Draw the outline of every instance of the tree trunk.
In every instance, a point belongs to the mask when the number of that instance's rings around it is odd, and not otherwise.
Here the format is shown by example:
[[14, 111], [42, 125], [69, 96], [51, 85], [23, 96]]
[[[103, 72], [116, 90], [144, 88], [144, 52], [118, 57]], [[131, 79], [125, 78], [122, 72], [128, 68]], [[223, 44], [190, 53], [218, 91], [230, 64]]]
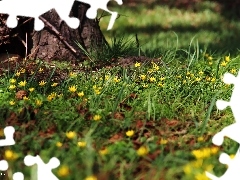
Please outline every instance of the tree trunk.
[[76, 60], [83, 61], [85, 56], [78, 46], [76, 45], [75, 41], [79, 42], [84, 48], [88, 49], [91, 47], [99, 48], [102, 44], [106, 43], [105, 39], [101, 31], [97, 20], [91, 20], [86, 17], [86, 11], [90, 6], [75, 1], [72, 10], [70, 14], [71, 17], [77, 17], [80, 21], [80, 25], [77, 29], [73, 29], [69, 28], [65, 22], [60, 20], [58, 15], [54, 9], [42, 15], [40, 18], [44, 23], [46, 25], [42, 31], [35, 31], [33, 27], [34, 27], [34, 19], [32, 18], [21, 17], [18, 22], [18, 26], [16, 28], [10, 29], [6, 26], [6, 20], [8, 15], [0, 14], [0, 53], [17, 54], [22, 57], [26, 57], [33, 59], [40, 59], [48, 61], [55, 60], [67, 60], [75, 62]]

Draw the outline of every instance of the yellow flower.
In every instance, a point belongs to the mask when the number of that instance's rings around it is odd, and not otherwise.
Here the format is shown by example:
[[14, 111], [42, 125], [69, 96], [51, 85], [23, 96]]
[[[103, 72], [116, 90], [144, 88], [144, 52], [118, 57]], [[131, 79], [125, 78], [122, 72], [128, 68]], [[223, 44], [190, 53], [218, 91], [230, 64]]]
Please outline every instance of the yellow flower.
[[15, 89], [17, 87], [14, 85], [10, 85], [9, 88], [11, 90]]
[[208, 58], [209, 61], [213, 60], [213, 58], [214, 57], [210, 56]]
[[177, 75], [176, 78], [181, 79], [183, 77], [181, 75]]
[[230, 61], [230, 56], [225, 56], [225, 61], [228, 62]]
[[192, 172], [192, 168], [191, 164], [188, 164], [184, 166], [183, 170], [185, 174], [190, 174]]
[[97, 177], [93, 175], [87, 177], [83, 180], [97, 180]]
[[101, 155], [105, 155], [108, 154], [108, 149], [106, 148], [99, 151], [100, 156]]
[[126, 132], [126, 136], [130, 137], [134, 135], [134, 131], [133, 130], [129, 130]]
[[43, 86], [47, 83], [46, 82], [42, 80], [42, 81], [39, 82], [40, 87], [41, 86]]
[[227, 64], [226, 60], [225, 62], [224, 60], [221, 64], [221, 66], [225, 67]]
[[[161, 77], [160, 80], [161, 81], [165, 80], [165, 77]], [[180, 74], [180, 76], [181, 76], [181, 75]]]
[[105, 75], [105, 80], [108, 80], [110, 77], [110, 75]]
[[52, 101], [53, 97], [50, 95], [48, 95], [47, 99], [48, 101]]
[[8, 81], [12, 84], [16, 83], [16, 79], [11, 79]]
[[70, 170], [69, 170], [68, 166], [64, 165], [60, 167], [58, 171], [58, 176], [63, 177], [65, 177], [69, 175], [70, 174]]
[[75, 85], [74, 86], [70, 86], [69, 89], [70, 92], [72, 93], [76, 92], [77, 89]]
[[26, 70], [23, 68], [21, 68], [20, 73], [23, 73], [21, 74], [25, 73]]
[[13, 106], [14, 104], [15, 106], [15, 101], [12, 100], [8, 103]]
[[42, 101], [40, 100], [36, 100], [36, 104], [37, 106], [41, 106], [42, 105]]
[[20, 72], [18, 70], [15, 75], [18, 76], [20, 76]]
[[216, 78], [212, 78], [211, 81], [211, 82], [215, 82], [216, 80]]
[[196, 176], [195, 174], [195, 180], [209, 180], [209, 179], [206, 175], [205, 173], [200, 174], [199, 172]]
[[137, 154], [140, 156], [144, 156], [148, 154], [148, 148], [144, 146], [142, 146], [137, 150]]
[[204, 139], [201, 135], [201, 137], [198, 137], [197, 141], [200, 142], [204, 141]]
[[68, 133], [67, 131], [66, 136], [68, 139], [72, 139], [76, 137], [76, 132], [72, 131], [69, 132]]
[[78, 95], [79, 97], [83, 97], [84, 96], [84, 92], [82, 91], [78, 93]]
[[158, 83], [158, 86], [163, 87], [164, 87], [164, 84], [162, 83]]
[[236, 69], [232, 69], [229, 71], [233, 74], [236, 73]]
[[29, 91], [32, 92], [36, 89], [34, 88], [29, 88]]
[[42, 72], [44, 71], [43, 68], [38, 68], [40, 69], [37, 71]]
[[84, 141], [79, 141], [78, 144], [79, 147], [86, 147], [86, 142]]
[[150, 82], [155, 82], [156, 80], [156, 78], [154, 77], [150, 77]]
[[153, 68], [156, 72], [157, 71], [159, 70], [159, 66], [154, 63]]
[[215, 154], [219, 151], [219, 147], [216, 147], [215, 146], [211, 147], [210, 151], [211, 149], [211, 154]]
[[121, 80], [117, 78], [119, 77], [114, 77], [114, 82], [116, 82], [116, 83], [120, 81]]
[[140, 67], [142, 65], [140, 63], [136, 62], [135, 65], [135, 67]]
[[99, 121], [101, 118], [101, 116], [99, 115], [94, 115], [93, 120], [95, 121]]
[[210, 62], [209, 61], [209, 65], [212, 65], [214, 63]]
[[54, 83], [50, 86], [54, 87], [58, 85], [58, 83]]
[[96, 89], [94, 90], [95, 94], [99, 95], [101, 92], [100, 90]]
[[31, 70], [30, 75], [33, 75], [35, 73], [32, 71]]
[[146, 79], [146, 75], [140, 75], [141, 80], [145, 81], [144, 80]]
[[147, 88], [148, 86], [148, 84], [143, 84], [142, 87]]
[[164, 145], [167, 144], [168, 141], [165, 139], [161, 139], [160, 142], [160, 144]]
[[201, 81], [201, 78], [198, 77], [194, 80], [198, 82]]
[[199, 75], [203, 75], [204, 73], [205, 72], [201, 71], [200, 70]]
[[11, 150], [6, 150], [4, 154], [5, 161], [6, 160], [10, 160], [8, 161], [14, 160], [18, 158], [18, 155]]
[[201, 159], [209, 157], [211, 154], [211, 149], [209, 148], [202, 148], [204, 149], [194, 150], [193, 149], [192, 153], [195, 157], [197, 159]]
[[69, 76], [73, 78], [74, 78], [78, 75], [76, 73], [72, 72], [70, 72]]
[[232, 154], [229, 156], [232, 160], [235, 156], [235, 154]]
[[63, 144], [61, 142], [57, 142], [56, 145], [56, 146], [60, 148], [60, 146], [61, 148]]
[[24, 81], [22, 81], [17, 84], [20, 84], [18, 85], [22, 87], [26, 86], [27, 83], [25, 79]]
[[25, 100], [25, 101], [29, 100], [29, 98], [25, 96], [24, 95], [23, 100]]

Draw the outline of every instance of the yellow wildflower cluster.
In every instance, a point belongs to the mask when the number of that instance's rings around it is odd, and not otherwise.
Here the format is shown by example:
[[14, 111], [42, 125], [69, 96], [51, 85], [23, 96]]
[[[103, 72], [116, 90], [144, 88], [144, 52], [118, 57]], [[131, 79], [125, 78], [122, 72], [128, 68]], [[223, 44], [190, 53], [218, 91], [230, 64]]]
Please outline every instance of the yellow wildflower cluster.
[[227, 65], [230, 60], [230, 56], [225, 56], [224, 60], [221, 62], [221, 66], [226, 67], [224, 66], [228, 66]]
[[103, 88], [99, 87], [96, 87], [98, 86], [94, 85], [93, 88], [95, 94], [98, 95], [101, 93], [101, 89]]
[[47, 98], [49, 102], [50, 101], [51, 101], [58, 95], [54, 92], [53, 91], [50, 95], [49, 94]]
[[195, 157], [197, 159], [202, 159], [210, 157], [212, 155], [216, 154], [218, 152], [219, 148], [217, 147], [213, 147], [209, 148], [204, 148], [196, 150], [193, 150], [192, 153]]

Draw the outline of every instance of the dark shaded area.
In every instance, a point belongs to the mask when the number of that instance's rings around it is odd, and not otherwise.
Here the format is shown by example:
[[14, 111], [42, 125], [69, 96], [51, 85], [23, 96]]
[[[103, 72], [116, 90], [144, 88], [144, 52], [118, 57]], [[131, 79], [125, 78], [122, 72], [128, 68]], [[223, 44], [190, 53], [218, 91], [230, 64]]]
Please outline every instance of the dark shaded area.
[[74, 4], [69, 4], [67, 8], [66, 6], [65, 13], [70, 13], [69, 17], [75, 17], [79, 19], [81, 23], [77, 29], [72, 29], [63, 21], [59, 17], [60, 14], [56, 13], [61, 10], [56, 7], [56, 10], [46, 12], [39, 17], [40, 19], [45, 25], [44, 29], [40, 31], [35, 31], [33, 27], [34, 23], [34, 18], [19, 17], [18, 24], [16, 28], [11, 29], [6, 26], [6, 21], [9, 15], [0, 14], [0, 54], [15, 54], [32, 59], [41, 59], [46, 61], [57, 60], [66, 60], [74, 62], [83, 61], [86, 57], [75, 42], [78, 42], [84, 48], [88, 50], [92, 48], [93, 49], [100, 49], [101, 46], [106, 43], [106, 41], [101, 31], [96, 19], [88, 19], [86, 16], [86, 12], [90, 6], [79, 2], [74, 2]]

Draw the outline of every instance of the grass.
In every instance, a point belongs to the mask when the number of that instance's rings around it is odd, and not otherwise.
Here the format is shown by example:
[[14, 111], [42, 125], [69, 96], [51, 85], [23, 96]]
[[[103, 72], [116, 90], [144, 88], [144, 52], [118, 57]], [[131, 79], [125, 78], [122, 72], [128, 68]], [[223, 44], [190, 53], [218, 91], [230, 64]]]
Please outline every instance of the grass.
[[[84, 62], [78, 67], [73, 67], [66, 63], [55, 62], [51, 64], [40, 61], [25, 61], [21, 64], [9, 61], [4, 67], [0, 80], [0, 136], [4, 137], [3, 128], [8, 125], [14, 126], [16, 131], [15, 135], [16, 145], [1, 148], [1, 157], [9, 161], [9, 167], [5, 174], [5, 179], [12, 179], [13, 173], [19, 171], [23, 172], [25, 179], [34, 180], [36, 173], [36, 166], [28, 167], [23, 164], [24, 157], [28, 154], [35, 155], [39, 154], [46, 164], [51, 157], [57, 157], [61, 163], [60, 167], [53, 169], [53, 173], [59, 178], [68, 180], [77, 179], [85, 179], [89, 180], [100, 179], [136, 179], [164, 179], [205, 180], [204, 171], [214, 172], [218, 177], [225, 172], [226, 167], [218, 162], [218, 158], [221, 151], [234, 155], [238, 147], [237, 143], [227, 138], [221, 147], [213, 146], [211, 140], [214, 134], [233, 122], [234, 118], [229, 108], [223, 111], [218, 111], [215, 106], [216, 99], [229, 100], [233, 86], [224, 84], [220, 79], [225, 72], [230, 72], [236, 75], [239, 68], [240, 56], [236, 55], [236, 51], [226, 52], [216, 45], [217, 52], [210, 47], [215, 44], [220, 33], [220, 39], [224, 38], [223, 29], [218, 32], [214, 28], [221, 29], [220, 23], [221, 17], [209, 9], [198, 12], [185, 11], [163, 7], [157, 7], [151, 10], [138, 6], [135, 11], [150, 16], [130, 18], [126, 20], [133, 23], [130, 28], [123, 17], [118, 19], [114, 28], [119, 31], [104, 32], [108, 38], [111, 33], [115, 33], [116, 37], [122, 33], [126, 34], [126, 38], [131, 38], [139, 27], [138, 35], [140, 42], [141, 48], [128, 44], [128, 39], [120, 38], [113, 39], [112, 46], [106, 48], [105, 57], [98, 54], [88, 53], [89, 59], [96, 60], [100, 57], [105, 61], [127, 55], [147, 55], [159, 58], [158, 62], [146, 64], [135, 62], [127, 68], [119, 66], [108, 68], [101, 68], [96, 71], [90, 71], [88, 62]], [[198, 25], [196, 29], [208, 25], [208, 29], [198, 32], [180, 31], [193, 26], [191, 23]], [[158, 27], [163, 27], [169, 25], [179, 31], [172, 34], [170, 26], [164, 31], [158, 33]], [[155, 31], [149, 30], [141, 31], [149, 25], [156, 26]], [[123, 14], [130, 14], [131, 10], [126, 7]], [[227, 20], [223, 23], [233, 23], [234, 27], [239, 25], [235, 22], [229, 22]], [[161, 17], [153, 12], [164, 12]], [[196, 21], [186, 21], [193, 16]], [[133, 33], [129, 32], [132, 28], [136, 28]], [[87, 73], [78, 69], [87, 69]], [[142, 26], [139, 22], [138, 18], [142, 20]], [[179, 19], [179, 14], [184, 17]], [[208, 8], [214, 5], [210, 3]]]

